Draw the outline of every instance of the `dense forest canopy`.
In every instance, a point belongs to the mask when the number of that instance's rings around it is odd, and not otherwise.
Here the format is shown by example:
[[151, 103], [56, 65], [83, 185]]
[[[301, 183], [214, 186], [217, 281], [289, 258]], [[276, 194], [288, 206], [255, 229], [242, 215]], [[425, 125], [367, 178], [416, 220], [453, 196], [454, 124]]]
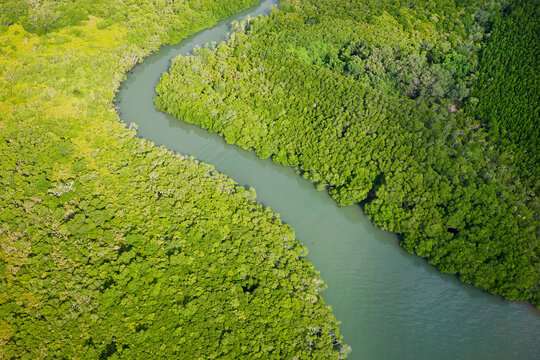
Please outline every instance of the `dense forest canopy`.
[[530, 177], [532, 182], [539, 180], [539, 170], [538, 164], [540, 153], [538, 147], [540, 139], [540, 127], [538, 123], [540, 116], [540, 108], [538, 104], [540, 89], [539, 63], [540, 59], [540, 8], [537, 1], [519, 1], [507, 12], [498, 15], [494, 18], [492, 31], [486, 47], [482, 52], [479, 65], [479, 76], [472, 89], [473, 96], [479, 99], [477, 107], [472, 107], [472, 113], [488, 126], [490, 136], [503, 145], [507, 151], [517, 158], [514, 163], [521, 167], [522, 177]]
[[207, 165], [172, 153], [137, 137], [120, 122], [111, 102], [125, 72], [163, 43], [175, 42], [255, 3], [251, 0], [111, 1], [3, 1], [0, 5], [0, 319], [0, 358], [12, 359], [69, 358], [107, 359], [174, 358], [344, 358], [348, 347], [342, 346], [336, 320], [318, 293], [325, 285], [305, 257], [306, 249], [295, 240], [293, 230], [280, 222], [279, 215], [255, 202], [255, 191], [245, 189]]
[[[294, 240], [294, 231], [280, 221], [279, 215], [256, 202], [255, 194], [197, 160], [178, 155], [135, 137], [135, 131], [120, 123], [112, 101], [125, 72], [165, 43], [173, 43], [257, 2], [251, 0], [6, 0], [0, 2], [0, 333], [0, 358], [204, 358], [343, 358], [348, 355], [334, 316], [319, 294], [325, 284], [305, 257], [307, 249]], [[327, 189], [341, 206], [360, 202], [376, 225], [400, 233], [403, 247], [467, 282], [510, 299], [540, 302], [538, 248], [538, 1], [474, 0], [287, 0], [270, 16], [237, 24], [229, 43], [198, 50], [196, 56], [180, 57], [157, 86], [156, 106], [179, 118], [223, 135], [226, 140], [282, 165], [295, 166], [321, 189]]]
[[[181, 119], [221, 134], [227, 141], [284, 165], [297, 167], [321, 189], [327, 189], [340, 205], [361, 203], [375, 225], [401, 234], [403, 248], [424, 257], [443, 272], [456, 274], [464, 281], [510, 299], [540, 302], [540, 273], [538, 231], [538, 175], [534, 166], [528, 173], [522, 163], [537, 165], [534, 157], [485, 130], [484, 123], [493, 121], [503, 124], [517, 139], [536, 148], [534, 132], [526, 137], [521, 129], [538, 128], [537, 75], [536, 60], [512, 55], [513, 67], [521, 69], [510, 87], [499, 74], [508, 74], [496, 64], [486, 64], [498, 46], [510, 47], [512, 36], [501, 32], [507, 18], [511, 20], [512, 34], [533, 43], [531, 54], [536, 52], [537, 22], [528, 22], [519, 1], [397, 1], [288, 0], [281, 3], [282, 9], [266, 17], [239, 23], [227, 43], [200, 49], [194, 56], [178, 57], [156, 87], [156, 107]], [[494, 72], [496, 92], [501, 88], [524, 105], [514, 109], [511, 101], [481, 94], [488, 69]], [[498, 102], [494, 121], [483, 115], [493, 102]], [[531, 1], [527, 8], [537, 14], [539, 1]], [[519, 82], [524, 76], [532, 81]]]

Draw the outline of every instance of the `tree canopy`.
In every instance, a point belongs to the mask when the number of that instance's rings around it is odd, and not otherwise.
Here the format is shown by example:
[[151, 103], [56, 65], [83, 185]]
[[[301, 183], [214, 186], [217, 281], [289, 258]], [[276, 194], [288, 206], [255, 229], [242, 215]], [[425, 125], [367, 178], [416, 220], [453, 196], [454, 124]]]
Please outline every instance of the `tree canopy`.
[[325, 285], [305, 257], [307, 250], [295, 240], [294, 230], [280, 222], [279, 215], [256, 202], [254, 191], [245, 189], [207, 164], [179, 155], [139, 138], [119, 120], [113, 105], [114, 93], [127, 71], [162, 44], [174, 42], [248, 6], [255, 1], [209, 0], [165, 1], [118, 0], [114, 1], [7, 1], [0, 6], [0, 174], [0, 358], [12, 359], [71, 358], [99, 359], [182, 358], [198, 359], [229, 358], [344, 358], [346, 354], [334, 315], [318, 293]]
[[[391, 1], [291, 1], [282, 2], [282, 9], [269, 16], [239, 23], [227, 44], [201, 49], [192, 56], [178, 57], [156, 87], [156, 107], [181, 119], [221, 134], [229, 142], [283, 165], [299, 167], [305, 177], [327, 190], [341, 206], [360, 202], [375, 225], [400, 234], [404, 248], [423, 257], [444, 272], [456, 274], [466, 282], [513, 300], [528, 299], [538, 304], [540, 272], [539, 264], [537, 176], [521, 176], [519, 161], [485, 130], [482, 121], [470, 115], [469, 106], [483, 106], [485, 99], [470, 96], [479, 76], [479, 54], [495, 23], [516, 5], [503, 1], [488, 1], [478, 5], [476, 1], [403, 1], [398, 5]], [[538, 105], [522, 117], [533, 120]], [[534, 78], [535, 74], [526, 68], [523, 72]], [[507, 107], [508, 119], [514, 113]]]

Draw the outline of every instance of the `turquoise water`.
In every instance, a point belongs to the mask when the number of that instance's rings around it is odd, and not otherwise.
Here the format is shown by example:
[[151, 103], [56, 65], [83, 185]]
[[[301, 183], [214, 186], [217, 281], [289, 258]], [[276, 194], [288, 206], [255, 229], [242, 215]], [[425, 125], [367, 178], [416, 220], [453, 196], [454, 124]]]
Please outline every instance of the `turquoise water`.
[[121, 120], [138, 124], [138, 135], [180, 153], [190, 155], [214, 165], [217, 170], [230, 176], [243, 186], [256, 188], [259, 201], [280, 213], [282, 220], [294, 228], [298, 238], [310, 251], [308, 258], [320, 272], [328, 287], [323, 293], [324, 300], [333, 307], [336, 317], [342, 321], [341, 329], [345, 342], [353, 347], [350, 359], [536, 359], [540, 353], [540, 312], [529, 304], [509, 302], [460, 282], [453, 276], [441, 274], [424, 260], [409, 254], [399, 247], [397, 235], [374, 228], [358, 206], [341, 208], [324, 192], [317, 191], [313, 185], [296, 174], [294, 170], [276, 165], [269, 160], [260, 160], [253, 153], [225, 143], [221, 137], [158, 112], [153, 105], [154, 87], [162, 73], [167, 71], [172, 57], [190, 53], [194, 46], [201, 46], [208, 42], [225, 40], [231, 21], [268, 13], [277, 1], [267, 0], [255, 7], [185, 40], [177, 45], [164, 47], [130, 71], [117, 96]]

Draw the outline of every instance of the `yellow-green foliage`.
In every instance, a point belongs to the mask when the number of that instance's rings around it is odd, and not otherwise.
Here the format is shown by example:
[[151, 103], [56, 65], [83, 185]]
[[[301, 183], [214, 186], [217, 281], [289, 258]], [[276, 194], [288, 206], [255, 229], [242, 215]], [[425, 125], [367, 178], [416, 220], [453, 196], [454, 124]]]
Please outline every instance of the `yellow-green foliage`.
[[80, 7], [85, 19], [74, 24], [29, 25], [25, 19], [31, 18], [16, 0], [11, 21], [0, 35], [0, 357], [28, 359], [49, 358], [215, 358], [341, 358], [335, 347], [341, 340], [334, 317], [319, 295], [323, 282], [304, 257], [307, 250], [294, 240], [294, 231], [280, 222], [278, 215], [256, 203], [254, 192], [246, 190], [208, 165], [171, 153], [137, 137], [120, 122], [111, 102], [125, 72], [164, 42], [177, 40], [247, 6], [254, 1], [123, 1], [114, 2], [63, 1], [59, 6]]

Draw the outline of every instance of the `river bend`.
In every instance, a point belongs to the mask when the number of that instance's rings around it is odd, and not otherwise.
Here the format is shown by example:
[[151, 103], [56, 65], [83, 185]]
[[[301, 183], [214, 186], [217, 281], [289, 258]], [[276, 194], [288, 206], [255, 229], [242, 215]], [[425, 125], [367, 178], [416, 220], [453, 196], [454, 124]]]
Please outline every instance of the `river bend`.
[[259, 5], [220, 22], [215, 26], [187, 38], [179, 44], [162, 48], [133, 69], [122, 84], [116, 100], [123, 121], [138, 124], [138, 135], [174, 151], [193, 156], [200, 160], [212, 164], [219, 171], [233, 178], [241, 185], [256, 188], [258, 200], [281, 214], [281, 219], [295, 229], [297, 237], [310, 251], [308, 257], [329, 287], [322, 294], [326, 302], [331, 305], [337, 318], [343, 322], [340, 327], [345, 342], [354, 348], [349, 359], [533, 359], [540, 354], [540, 312], [529, 304], [509, 302], [462, 283], [453, 276], [442, 274], [424, 260], [409, 254], [400, 247], [396, 235], [375, 228], [357, 205], [339, 208], [326, 192], [317, 191], [311, 183], [296, 174], [294, 170], [257, 158], [255, 154], [227, 144], [221, 137], [157, 111], [154, 106], [155, 86], [163, 72], [167, 71], [173, 56], [190, 54], [194, 47], [213, 41], [220, 42], [225, 40], [231, 21], [269, 13], [271, 7], [277, 5], [278, 0], [262, 0]]

